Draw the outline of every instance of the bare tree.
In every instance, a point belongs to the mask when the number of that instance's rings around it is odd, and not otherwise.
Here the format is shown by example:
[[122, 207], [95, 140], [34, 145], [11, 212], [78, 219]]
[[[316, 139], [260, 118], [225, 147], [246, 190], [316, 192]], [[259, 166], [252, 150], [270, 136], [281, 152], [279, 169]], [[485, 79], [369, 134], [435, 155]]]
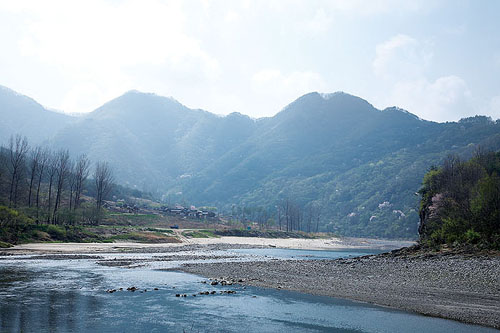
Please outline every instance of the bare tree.
[[302, 231], [303, 213], [302, 207], [297, 204], [296, 207], [297, 225], [297, 230]]
[[74, 172], [75, 174], [74, 205], [74, 209], [78, 208], [80, 204], [80, 198], [83, 191], [85, 182], [89, 175], [90, 169], [89, 170], [90, 165], [90, 161], [87, 156], [83, 153], [77, 160]]
[[104, 200], [109, 194], [112, 188], [113, 184], [113, 176], [110, 168], [107, 162], [97, 162], [94, 174], [94, 178], [96, 189], [96, 216], [95, 223], [97, 224], [100, 222], [102, 206]]
[[316, 225], [316, 230], [314, 231], [318, 232], [319, 230], [319, 223], [321, 218], [322, 210], [323, 209], [322, 205], [318, 204], [317, 204], [315, 209]]
[[296, 230], [301, 230], [302, 214], [301, 208], [300, 208], [299, 204], [295, 202], [291, 202], [289, 205], [290, 226], [291, 231]]
[[73, 164], [71, 161], [70, 164], [70, 169], [68, 174], [69, 192], [70, 190], [69, 203], [69, 210], [71, 211], [73, 208], [73, 196], [75, 191], [76, 183], [76, 176], [75, 172], [76, 164]]
[[307, 232], [311, 232], [311, 227], [313, 216], [313, 206], [314, 205], [310, 204], [308, 206], [308, 216], [307, 223], [308, 221], [307, 228]]
[[16, 135], [15, 137], [11, 136], [9, 142], [9, 167], [11, 175], [11, 179], [9, 199], [9, 206], [12, 206], [12, 202], [15, 208], [17, 204], [18, 186], [21, 178], [25, 162], [26, 154], [29, 148], [27, 138]]
[[279, 229], [281, 232], [282, 228], [282, 218], [281, 209], [281, 205], [278, 205], [276, 206], [277, 210], [278, 218]]
[[279, 203], [279, 211], [278, 211], [280, 215], [279, 217], [280, 221], [280, 231], [281, 229], [281, 217], [282, 219], [281, 213], [284, 214], [284, 215], [286, 230], [288, 233], [290, 226], [290, 201], [288, 197], [284, 199]]
[[43, 150], [40, 146], [39, 146], [31, 150], [29, 163], [30, 177], [29, 187], [28, 200], [28, 207], [31, 207], [32, 202], [31, 200], [32, 196], [32, 192], [34, 185], [36, 176], [38, 171], [40, 160], [41, 159]]
[[1, 186], [3, 178], [3, 175], [5, 171], [8, 167], [7, 166], [7, 152], [6, 148], [2, 145], [0, 147], [0, 189], [2, 188]]
[[311, 232], [313, 223], [315, 223], [315, 232], [318, 232], [319, 227], [319, 223], [321, 215], [322, 208], [318, 201], [315, 201], [308, 204], [308, 211], [307, 228], [308, 232]]
[[49, 183], [48, 184], [48, 200], [47, 213], [48, 211], [47, 218], [47, 223], [50, 223], [51, 219], [52, 195], [52, 189], [57, 170], [57, 159], [56, 157], [52, 152], [49, 156], [47, 164], [47, 171]]
[[65, 182], [67, 178], [68, 174], [70, 170], [70, 165], [69, 150], [60, 150], [56, 156], [56, 188], [56, 196], [53, 214], [53, 222], [56, 223], [58, 222], [58, 218], [57, 213], [61, 203], [62, 194]]
[[40, 192], [41, 184], [45, 170], [46, 170], [48, 162], [49, 162], [50, 155], [50, 151], [46, 149], [43, 149], [40, 156], [37, 171], [38, 181], [37, 185], [36, 198], [37, 220], [38, 223], [39, 219], [39, 204]]

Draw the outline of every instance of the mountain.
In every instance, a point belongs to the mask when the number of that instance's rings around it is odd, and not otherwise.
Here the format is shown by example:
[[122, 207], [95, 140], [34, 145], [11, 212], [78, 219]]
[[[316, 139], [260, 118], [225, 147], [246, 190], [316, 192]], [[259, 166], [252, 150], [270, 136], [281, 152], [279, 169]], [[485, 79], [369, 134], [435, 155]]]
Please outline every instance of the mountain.
[[[448, 154], [470, 155], [478, 145], [494, 150], [500, 150], [500, 122], [479, 116], [448, 123], [437, 123], [423, 120], [412, 114], [396, 107], [379, 110], [363, 99], [341, 92], [330, 94], [309, 93], [299, 98], [273, 117], [253, 119], [238, 113], [222, 116], [186, 107], [174, 99], [131, 90], [88, 114], [62, 126], [48, 141], [55, 148], [69, 148], [73, 155], [87, 153], [93, 161], [108, 160], [114, 168], [117, 180], [121, 183], [147, 190], [174, 201], [213, 206], [228, 212], [237, 208], [250, 212], [262, 207], [272, 218], [280, 201], [288, 199], [303, 207], [304, 212], [313, 204], [321, 208], [320, 230], [358, 236], [401, 237], [417, 237], [418, 198], [415, 194], [421, 186], [422, 177], [431, 166], [439, 164]], [[18, 126], [34, 126], [27, 119]], [[2, 135], [10, 135], [9, 129], [0, 128]], [[38, 131], [49, 131], [40, 125]], [[2, 109], [9, 107], [0, 103]]]
[[0, 113], [1, 117], [0, 128], [0, 144], [7, 144], [11, 134], [21, 134], [27, 136], [31, 142], [41, 142], [50, 138], [61, 129], [75, 120], [75, 118], [67, 115], [48, 110], [31, 98], [20, 94], [4, 86], [0, 86]]
[[409, 112], [394, 107], [379, 111], [363, 99], [343, 93], [325, 95], [311, 93], [296, 100], [275, 116], [262, 122], [255, 134], [245, 142], [209, 165], [196, 176], [185, 182], [183, 189], [187, 196], [205, 202], [217, 197], [219, 206], [229, 201], [244, 206], [271, 206], [288, 197], [304, 205], [315, 202], [322, 208], [324, 230], [359, 236], [407, 237], [416, 234], [418, 219], [417, 208], [418, 198], [415, 194], [421, 185], [422, 177], [431, 165], [438, 164], [449, 154], [470, 155], [477, 145], [496, 150], [500, 149], [500, 123], [492, 121], [485, 117], [468, 118], [458, 123], [441, 124], [422, 120]]
[[189, 109], [173, 99], [135, 91], [131, 91], [111, 101], [84, 117], [79, 121], [61, 130], [51, 141], [54, 147], [70, 147], [74, 154], [87, 153], [92, 160], [106, 160], [116, 167], [117, 178], [126, 184], [154, 191], [165, 191], [181, 176], [187, 177], [201, 169], [210, 161], [218, 158], [233, 146], [237, 146], [253, 133], [254, 121], [248, 117], [236, 113], [225, 117], [220, 117], [206, 111]]

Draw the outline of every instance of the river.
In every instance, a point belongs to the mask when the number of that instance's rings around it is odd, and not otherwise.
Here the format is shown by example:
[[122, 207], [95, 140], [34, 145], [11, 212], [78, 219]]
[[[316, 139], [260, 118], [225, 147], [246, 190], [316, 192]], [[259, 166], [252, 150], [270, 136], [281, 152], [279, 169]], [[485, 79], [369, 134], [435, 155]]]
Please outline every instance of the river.
[[[496, 330], [437, 318], [433, 318], [363, 303], [285, 291], [235, 285], [228, 286], [212, 285], [200, 276], [168, 270], [181, 264], [184, 260], [168, 261], [154, 260], [159, 254], [98, 254], [108, 260], [130, 258], [141, 259], [137, 265], [121, 267], [112, 267], [98, 264], [100, 258], [75, 259], [71, 256], [54, 259], [29, 256], [16, 256], [0, 258], [0, 332], [6, 332], [346, 332], [492, 332]], [[297, 259], [315, 259], [344, 257], [376, 253], [368, 250], [330, 251], [287, 250], [270, 248], [221, 251], [216, 255], [229, 255], [237, 258], [220, 260], [271, 260], [278, 258]], [[139, 289], [134, 292], [126, 291], [133, 286]], [[117, 289], [112, 293], [107, 293], [108, 289]], [[208, 290], [210, 295], [199, 295]], [[223, 291], [236, 291], [230, 294]]]

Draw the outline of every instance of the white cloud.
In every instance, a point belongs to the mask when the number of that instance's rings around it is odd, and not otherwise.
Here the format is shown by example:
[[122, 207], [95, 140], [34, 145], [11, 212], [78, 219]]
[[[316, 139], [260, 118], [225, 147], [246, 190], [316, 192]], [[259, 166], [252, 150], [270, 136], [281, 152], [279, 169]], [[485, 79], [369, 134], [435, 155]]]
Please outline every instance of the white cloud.
[[427, 9], [436, 5], [438, 1], [431, 3], [427, 1], [415, 0], [411, 1], [389, 0], [372, 0], [368, 1], [364, 0], [326, 0], [321, 3], [336, 11], [344, 13], [350, 13], [356, 16], [371, 16], [383, 14], [390, 12], [404, 13], [405, 12], [415, 12], [423, 9]]
[[407, 78], [418, 78], [422, 76], [424, 71], [432, 57], [432, 53], [428, 51], [415, 39], [409, 36], [403, 34], [399, 34], [376, 46], [376, 56], [372, 64], [374, 72], [377, 76], [387, 79]]
[[458, 120], [464, 117], [475, 115], [475, 110], [472, 101], [472, 95], [465, 80], [456, 75], [446, 75], [433, 80], [427, 79], [427, 71], [432, 58], [432, 53], [427, 45], [407, 35], [399, 34], [384, 42], [376, 45], [375, 58], [372, 64], [374, 74], [388, 89], [389, 93], [386, 98], [386, 103], [404, 108], [426, 120], [441, 121]]
[[[75, 1], [53, 0], [0, 0], [0, 38], [3, 47], [0, 53], [0, 79], [3, 84], [31, 96], [46, 106], [71, 111], [89, 111], [129, 89], [137, 89], [173, 97], [190, 106], [204, 108], [217, 113], [237, 111], [255, 116], [271, 115], [301, 95], [314, 90], [330, 92], [341, 90], [356, 94], [373, 102], [379, 107], [397, 104], [425, 118], [440, 120], [447, 114], [453, 119], [470, 114], [471, 105], [481, 105], [482, 110], [489, 110], [489, 101], [494, 94], [500, 66], [499, 50], [493, 46], [473, 47], [473, 39], [481, 40], [484, 28], [462, 25], [468, 14], [444, 17], [440, 22], [432, 21], [436, 14], [448, 8], [451, 2], [415, 0], [411, 1], [389, 0], [219, 0], [101, 0]], [[476, 55], [475, 50], [490, 56], [489, 60], [469, 66]], [[472, 103], [471, 91], [481, 92], [485, 97], [477, 103]], [[405, 34], [393, 35], [395, 26], [416, 35]], [[463, 27], [467, 28], [460, 39], [453, 35], [463, 33]], [[469, 15], [479, 15], [476, 8]]]
[[309, 20], [304, 23], [302, 27], [304, 30], [314, 35], [327, 32], [330, 27], [332, 23], [332, 17], [327, 14], [323, 8], [318, 8], [313, 17]]
[[441, 77], [431, 83], [425, 79], [410, 81], [403, 81], [395, 83], [389, 98], [394, 104], [404, 108], [424, 119], [442, 122], [445, 121], [458, 120], [461, 118], [475, 115], [471, 94], [465, 81], [459, 77], [455, 76]]

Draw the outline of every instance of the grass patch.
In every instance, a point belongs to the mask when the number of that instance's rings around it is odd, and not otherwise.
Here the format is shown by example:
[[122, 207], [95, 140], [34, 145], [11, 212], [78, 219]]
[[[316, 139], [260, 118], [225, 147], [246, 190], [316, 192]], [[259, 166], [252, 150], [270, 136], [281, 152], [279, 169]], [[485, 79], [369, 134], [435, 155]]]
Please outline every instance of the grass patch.
[[170, 229], [158, 228], [153, 228], [149, 227], [144, 230], [155, 232], [159, 232], [163, 233], [174, 234], [174, 231]]
[[0, 241], [0, 248], [8, 248], [14, 246], [11, 244], [6, 242]]
[[111, 237], [108, 239], [115, 240], [130, 240], [143, 243], [178, 243], [180, 242], [177, 238], [169, 236], [159, 232], [131, 232], [126, 234], [116, 235]]
[[133, 226], [131, 225], [140, 226], [151, 225], [161, 223], [168, 223], [168, 218], [160, 215], [152, 214], [144, 214], [122, 213], [109, 213], [106, 217], [102, 223], [103, 224], [115, 226], [121, 225], [124, 226]]
[[216, 238], [221, 237], [214, 233], [214, 230], [207, 230], [202, 229], [198, 230], [192, 230], [183, 232], [182, 235], [188, 238]]

